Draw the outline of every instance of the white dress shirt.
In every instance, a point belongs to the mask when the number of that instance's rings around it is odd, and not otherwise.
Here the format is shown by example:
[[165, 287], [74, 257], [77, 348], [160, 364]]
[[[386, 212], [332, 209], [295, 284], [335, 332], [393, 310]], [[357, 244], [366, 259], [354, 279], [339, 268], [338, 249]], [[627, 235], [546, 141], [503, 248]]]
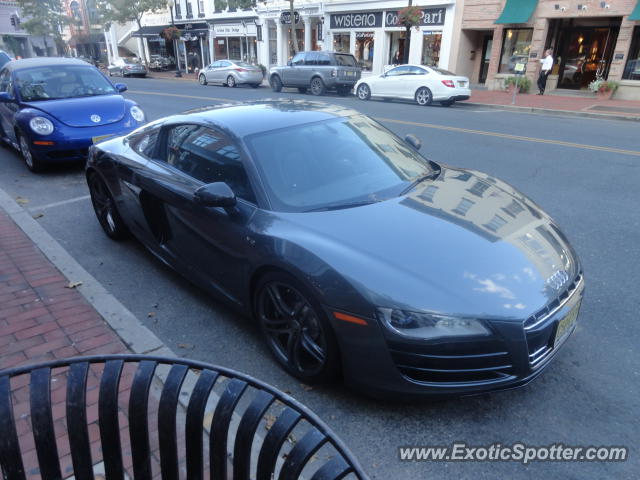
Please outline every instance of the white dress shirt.
[[553, 67], [553, 58], [551, 55], [547, 55], [544, 59], [541, 60], [542, 64], [542, 70], [545, 71], [550, 71]]

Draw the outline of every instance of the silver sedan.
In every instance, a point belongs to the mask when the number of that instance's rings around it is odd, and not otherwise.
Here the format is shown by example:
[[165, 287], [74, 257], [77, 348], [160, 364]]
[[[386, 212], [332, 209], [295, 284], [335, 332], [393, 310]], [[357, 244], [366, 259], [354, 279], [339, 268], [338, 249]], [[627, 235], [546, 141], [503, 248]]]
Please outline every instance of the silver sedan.
[[147, 73], [146, 67], [140, 63], [129, 59], [123, 58], [115, 59], [114, 62], [107, 67], [109, 76], [118, 75], [123, 77], [130, 76], [139, 76], [146, 77]]
[[259, 87], [263, 80], [263, 74], [261, 68], [255, 65], [240, 61], [228, 60], [219, 60], [214, 62], [202, 70], [198, 76], [198, 80], [201, 85], [206, 85], [210, 83], [221, 84], [230, 87], [234, 87], [240, 84], [247, 84], [254, 88]]

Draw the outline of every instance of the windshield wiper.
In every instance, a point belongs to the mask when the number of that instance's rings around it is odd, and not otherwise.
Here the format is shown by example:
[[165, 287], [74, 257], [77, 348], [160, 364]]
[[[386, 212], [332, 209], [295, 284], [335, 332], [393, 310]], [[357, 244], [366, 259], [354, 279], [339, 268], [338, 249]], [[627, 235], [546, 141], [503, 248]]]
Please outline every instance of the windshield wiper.
[[303, 211], [304, 213], [311, 212], [326, 211], [344, 209], [352, 208], [362, 206], [369, 205], [375, 203], [377, 203], [381, 200], [364, 200], [364, 201], [345, 203], [336, 204], [319, 207]]
[[419, 184], [428, 179], [435, 179], [439, 175], [440, 171], [438, 168], [438, 170], [434, 170], [430, 172], [419, 176], [408, 185], [400, 194], [401, 197], [406, 194], [416, 187]]

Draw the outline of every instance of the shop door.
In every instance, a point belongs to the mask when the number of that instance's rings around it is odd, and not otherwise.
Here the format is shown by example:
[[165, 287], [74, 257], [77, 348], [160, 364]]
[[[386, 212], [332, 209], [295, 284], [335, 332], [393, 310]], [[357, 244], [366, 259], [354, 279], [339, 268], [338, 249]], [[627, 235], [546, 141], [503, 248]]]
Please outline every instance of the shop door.
[[612, 27], [596, 28], [592, 27], [580, 27], [562, 30], [559, 45], [559, 54], [561, 58], [558, 87], [570, 89], [584, 89], [597, 77], [607, 78], [618, 34], [618, 27]]
[[486, 82], [490, 61], [492, 48], [493, 36], [491, 35], [486, 35], [484, 38], [483, 45], [481, 62], [478, 82], [482, 84]]

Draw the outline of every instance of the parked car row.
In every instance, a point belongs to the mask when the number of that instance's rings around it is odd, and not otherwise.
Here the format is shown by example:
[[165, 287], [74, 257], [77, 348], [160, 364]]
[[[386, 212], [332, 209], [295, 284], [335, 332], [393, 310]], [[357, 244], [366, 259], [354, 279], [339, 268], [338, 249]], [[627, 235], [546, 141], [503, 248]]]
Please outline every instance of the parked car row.
[[118, 75], [122, 77], [135, 76], [146, 77], [147, 73], [147, 68], [140, 62], [127, 58], [118, 58], [111, 64], [107, 68], [109, 76]]

